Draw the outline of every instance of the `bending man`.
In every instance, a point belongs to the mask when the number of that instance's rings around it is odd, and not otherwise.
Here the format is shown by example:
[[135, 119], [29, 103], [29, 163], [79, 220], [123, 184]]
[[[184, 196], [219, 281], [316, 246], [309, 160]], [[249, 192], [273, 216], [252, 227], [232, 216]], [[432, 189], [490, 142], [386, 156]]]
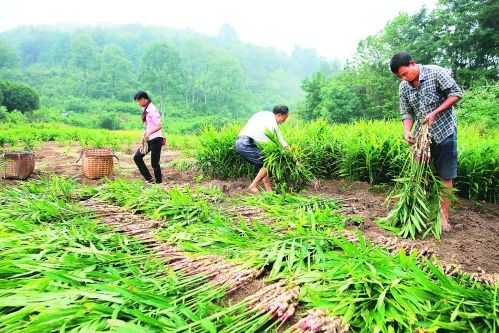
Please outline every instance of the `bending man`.
[[265, 133], [268, 131], [276, 133], [281, 143], [284, 147], [289, 147], [284, 139], [279, 129], [278, 124], [282, 124], [287, 120], [289, 111], [288, 107], [284, 105], [279, 105], [274, 107], [272, 112], [266, 111], [262, 111], [255, 114], [251, 117], [245, 126], [241, 131], [235, 145], [236, 151], [244, 158], [259, 170], [255, 178], [248, 188], [251, 193], [257, 193], [259, 183], [262, 182], [266, 191], [272, 191], [272, 187], [267, 169], [263, 165], [263, 156], [257, 144], [268, 142], [270, 140]]

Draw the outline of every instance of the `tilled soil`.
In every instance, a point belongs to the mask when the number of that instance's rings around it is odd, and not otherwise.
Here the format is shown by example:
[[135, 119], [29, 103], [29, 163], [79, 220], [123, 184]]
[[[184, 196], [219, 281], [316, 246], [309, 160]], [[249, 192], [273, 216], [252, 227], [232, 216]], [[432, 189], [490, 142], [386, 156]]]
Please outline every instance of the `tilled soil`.
[[[441, 261], [460, 265], [465, 272], [476, 272], [499, 273], [499, 206], [483, 202], [479, 205], [471, 201], [460, 198], [451, 211], [450, 223], [454, 227], [452, 232], [444, 233], [441, 241], [430, 238], [423, 240], [417, 240], [411, 241], [423, 247], [430, 247]], [[310, 193], [326, 195], [341, 199], [345, 206], [344, 213], [349, 215], [362, 216], [365, 220], [361, 228], [369, 239], [373, 239], [380, 235], [389, 236], [394, 235], [379, 228], [375, 222], [379, 218], [386, 216], [388, 211], [385, 201], [386, 191], [375, 191], [366, 183], [341, 180], [339, 181], [323, 181], [319, 189], [311, 189]]]
[[[477, 203], [460, 198], [458, 202], [453, 209], [450, 221], [454, 228], [452, 232], [443, 234], [443, 239], [439, 241], [432, 239], [412, 241], [424, 247], [430, 247], [442, 262], [459, 264], [465, 272], [476, 272], [499, 273], [499, 206], [487, 203]], [[344, 206], [343, 213], [350, 216], [361, 216], [365, 221], [360, 227], [369, 239], [373, 239], [381, 235], [393, 235], [379, 228], [375, 223], [377, 219], [386, 215], [388, 211], [385, 204], [386, 188], [373, 187], [366, 183], [343, 180], [330, 180], [321, 182], [319, 186], [308, 188], [308, 193], [328, 196], [339, 199]], [[42, 176], [54, 174], [73, 178], [87, 184], [96, 184], [101, 181], [88, 180], [81, 175], [81, 166], [75, 163], [81, 153], [78, 145], [64, 146], [50, 142], [44, 144], [35, 152], [36, 160], [36, 167], [35, 178]], [[163, 168], [164, 182], [164, 187], [181, 186], [212, 186], [218, 188], [228, 195], [239, 195], [245, 192], [245, 188], [248, 184], [248, 180], [213, 180], [204, 178], [195, 171], [179, 171], [173, 168]], [[122, 177], [136, 179], [141, 178], [133, 162], [131, 152], [120, 152], [116, 154], [120, 159], [115, 169], [115, 177]], [[246, 220], [254, 218], [261, 219], [261, 210], [253, 210], [246, 207], [241, 207], [232, 212]], [[164, 150], [162, 154], [161, 163], [164, 167], [169, 162], [182, 157], [178, 151]], [[2, 180], [4, 184], [13, 182]], [[146, 156], [146, 164], [150, 163]]]

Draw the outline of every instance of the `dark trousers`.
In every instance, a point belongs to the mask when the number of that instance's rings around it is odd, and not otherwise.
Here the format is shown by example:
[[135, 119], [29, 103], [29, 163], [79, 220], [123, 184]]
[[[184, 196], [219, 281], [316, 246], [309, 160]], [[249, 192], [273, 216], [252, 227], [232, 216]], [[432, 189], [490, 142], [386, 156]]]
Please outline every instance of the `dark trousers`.
[[[156, 183], [162, 183], [162, 177], [160, 163], [159, 165], [162, 146], [163, 138], [158, 137], [148, 141], [149, 152], [151, 153], [151, 165], [153, 169]], [[140, 150], [137, 150], [133, 158], [140, 172], [144, 178], [148, 181], [152, 181], [152, 177], [147, 167], [144, 162], [144, 158], [145, 154], [140, 153]]]

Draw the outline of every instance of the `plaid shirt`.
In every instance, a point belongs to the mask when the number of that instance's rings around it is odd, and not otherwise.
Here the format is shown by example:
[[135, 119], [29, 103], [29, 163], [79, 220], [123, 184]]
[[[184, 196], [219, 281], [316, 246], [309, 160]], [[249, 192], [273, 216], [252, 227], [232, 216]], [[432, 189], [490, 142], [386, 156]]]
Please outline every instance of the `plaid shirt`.
[[[403, 120], [407, 119], [411, 119], [416, 121], [415, 131], [417, 132], [421, 123], [427, 115], [436, 109], [450, 96], [457, 96], [462, 97], [463, 93], [461, 89], [452, 77], [450, 70], [434, 65], [419, 65], [420, 69], [419, 79], [420, 83], [419, 88], [414, 88], [406, 81], [400, 82], [400, 112]], [[453, 133], [457, 126], [457, 121], [455, 113], [452, 107], [443, 111], [438, 114], [429, 131], [433, 141], [438, 144]]]

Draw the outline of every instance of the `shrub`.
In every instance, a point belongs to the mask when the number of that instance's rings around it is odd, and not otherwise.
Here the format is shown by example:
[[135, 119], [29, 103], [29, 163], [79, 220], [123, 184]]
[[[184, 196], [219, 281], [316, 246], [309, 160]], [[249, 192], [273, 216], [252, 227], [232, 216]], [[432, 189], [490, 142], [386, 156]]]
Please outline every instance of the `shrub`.
[[3, 94], [3, 104], [7, 109], [9, 111], [17, 110], [21, 112], [27, 112], [35, 110], [39, 108], [39, 96], [33, 89], [26, 85], [9, 82], [0, 82], [0, 89]]
[[101, 116], [99, 123], [99, 127], [102, 128], [112, 130], [120, 129], [122, 128], [120, 122], [118, 118], [115, 114], [108, 114]]
[[8, 114], [7, 110], [4, 106], [0, 106], [0, 122], [6, 122], [7, 120]]
[[499, 103], [499, 84], [496, 85], [484, 86], [474, 88], [467, 91], [466, 92], [462, 102], [457, 107], [459, 118], [469, 123], [476, 123], [488, 127], [495, 127], [499, 126], [499, 116], [497, 110], [497, 106]]
[[85, 101], [84, 99], [70, 97], [63, 103], [64, 107], [65, 110], [69, 112], [83, 113], [88, 112], [90, 111], [90, 107], [88, 101], [89, 100]]

